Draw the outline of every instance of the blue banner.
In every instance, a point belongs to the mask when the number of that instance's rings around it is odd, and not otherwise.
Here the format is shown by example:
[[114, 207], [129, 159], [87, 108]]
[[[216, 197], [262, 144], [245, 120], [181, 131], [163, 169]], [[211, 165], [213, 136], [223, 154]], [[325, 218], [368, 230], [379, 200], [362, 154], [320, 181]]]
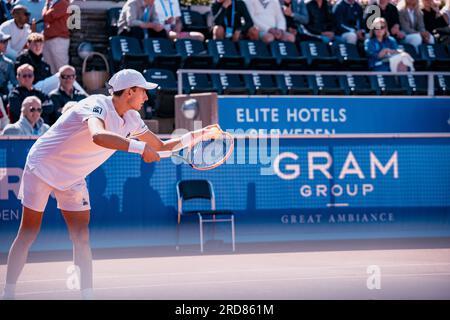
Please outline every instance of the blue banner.
[[[236, 214], [236, 243], [297, 240], [346, 239], [450, 236], [450, 138], [340, 138], [336, 139], [314, 138], [284, 138], [280, 140], [238, 139], [233, 157], [225, 164], [211, 171], [201, 172], [184, 165], [176, 165], [167, 159], [155, 164], [144, 164], [138, 155], [118, 152], [87, 178], [92, 209], [91, 224], [91, 236], [93, 247], [101, 248], [139, 246], [174, 246], [176, 234], [176, 182], [182, 179], [209, 179], [215, 187], [218, 209], [234, 210]], [[21, 206], [17, 198], [21, 176], [27, 153], [34, 140], [0, 140], [0, 253], [6, 253], [15, 236], [20, 222]], [[71, 245], [64, 222], [54, 200], [51, 196], [44, 215], [42, 232], [32, 250], [70, 249]], [[181, 237], [181, 243], [198, 244], [198, 224], [194, 219], [182, 225], [187, 227]], [[208, 208], [204, 200], [186, 204], [185, 209]], [[220, 237], [229, 242], [229, 227], [223, 224]]]
[[386, 133], [450, 133], [450, 98], [406, 97], [389, 98], [385, 97], [306, 97], [237, 97], [221, 96], [218, 100], [219, 123], [223, 129], [234, 130], [243, 130], [247, 132], [256, 132], [260, 134], [361, 134]]

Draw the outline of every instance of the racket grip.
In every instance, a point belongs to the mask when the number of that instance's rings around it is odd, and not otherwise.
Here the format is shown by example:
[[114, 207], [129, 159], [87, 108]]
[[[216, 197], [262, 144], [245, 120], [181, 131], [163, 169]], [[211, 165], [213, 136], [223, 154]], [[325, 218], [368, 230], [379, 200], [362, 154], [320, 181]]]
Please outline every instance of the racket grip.
[[159, 151], [158, 153], [161, 159], [162, 158], [170, 158], [172, 155], [172, 151]]

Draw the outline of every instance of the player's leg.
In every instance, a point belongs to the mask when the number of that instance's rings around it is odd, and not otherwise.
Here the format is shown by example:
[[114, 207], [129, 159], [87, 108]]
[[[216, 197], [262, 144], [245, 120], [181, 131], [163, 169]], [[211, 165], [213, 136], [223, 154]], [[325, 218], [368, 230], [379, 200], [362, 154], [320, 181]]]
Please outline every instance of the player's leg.
[[24, 206], [20, 225], [18, 233], [10, 249], [7, 262], [7, 266], [6, 283], [4, 293], [4, 298], [11, 299], [15, 298], [15, 286], [25, 264], [28, 256], [29, 249], [39, 233], [43, 215], [43, 212], [38, 212]]
[[63, 216], [68, 228], [69, 234], [73, 244], [73, 257], [74, 263], [80, 270], [80, 284], [83, 298], [91, 298], [93, 285], [92, 272], [92, 256], [89, 238], [89, 229], [90, 211], [70, 211], [62, 210]]

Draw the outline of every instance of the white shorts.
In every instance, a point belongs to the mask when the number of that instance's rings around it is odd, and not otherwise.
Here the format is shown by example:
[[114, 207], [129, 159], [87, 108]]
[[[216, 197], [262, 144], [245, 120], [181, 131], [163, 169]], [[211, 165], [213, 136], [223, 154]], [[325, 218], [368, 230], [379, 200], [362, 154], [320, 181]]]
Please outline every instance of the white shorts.
[[25, 168], [22, 178], [19, 191], [18, 197], [21, 201], [22, 205], [35, 211], [40, 212], [44, 212], [49, 196], [53, 192], [57, 200], [57, 207], [62, 210], [69, 211], [83, 211], [90, 210], [89, 194], [87, 188], [85, 180], [83, 180], [76, 184], [69, 189], [64, 191], [59, 190], [49, 185], [33, 173], [29, 168]]

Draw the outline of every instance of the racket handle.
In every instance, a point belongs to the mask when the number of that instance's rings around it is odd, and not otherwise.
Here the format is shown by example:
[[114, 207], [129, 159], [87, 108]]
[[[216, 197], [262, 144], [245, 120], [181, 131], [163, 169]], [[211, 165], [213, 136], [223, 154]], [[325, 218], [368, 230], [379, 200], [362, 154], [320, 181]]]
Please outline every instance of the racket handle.
[[170, 158], [172, 155], [172, 151], [159, 151], [158, 153], [161, 159], [162, 158]]

